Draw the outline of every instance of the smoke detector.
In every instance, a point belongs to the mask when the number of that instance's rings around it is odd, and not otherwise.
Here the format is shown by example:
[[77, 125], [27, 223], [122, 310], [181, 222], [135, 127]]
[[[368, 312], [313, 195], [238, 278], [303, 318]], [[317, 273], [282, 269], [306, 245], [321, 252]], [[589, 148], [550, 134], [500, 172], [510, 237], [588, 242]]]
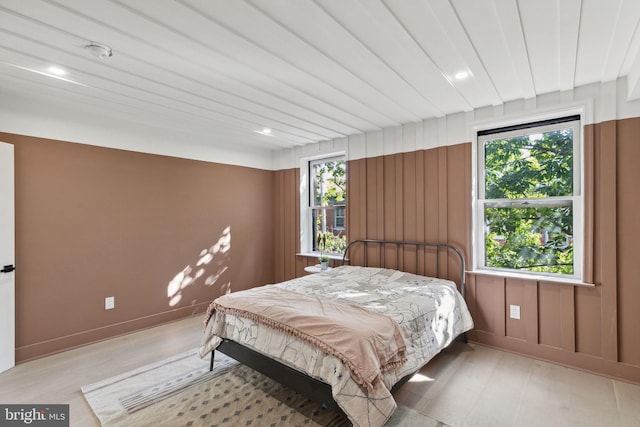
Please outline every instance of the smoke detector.
[[93, 56], [101, 60], [111, 57], [113, 54], [112, 49], [109, 47], [100, 43], [95, 42], [91, 42], [83, 47]]

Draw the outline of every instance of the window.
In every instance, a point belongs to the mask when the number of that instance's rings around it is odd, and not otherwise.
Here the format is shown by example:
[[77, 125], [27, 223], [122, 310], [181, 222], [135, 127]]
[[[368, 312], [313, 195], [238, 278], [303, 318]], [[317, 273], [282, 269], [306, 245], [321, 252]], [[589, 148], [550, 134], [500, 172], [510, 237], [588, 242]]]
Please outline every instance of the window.
[[[346, 162], [343, 156], [324, 159], [309, 161], [309, 206], [311, 233], [311, 250], [318, 253], [321, 249], [324, 253], [342, 254], [346, 246], [345, 214], [346, 208]], [[323, 236], [324, 248], [318, 248], [318, 236]]]
[[582, 202], [580, 186], [581, 167], [580, 152], [581, 129], [579, 116], [562, 118], [478, 132], [477, 149], [477, 182], [476, 219], [477, 263], [479, 268], [580, 278], [582, 274]]
[[336, 229], [344, 229], [345, 211], [345, 206], [340, 206], [336, 205], [334, 209], [334, 225]]

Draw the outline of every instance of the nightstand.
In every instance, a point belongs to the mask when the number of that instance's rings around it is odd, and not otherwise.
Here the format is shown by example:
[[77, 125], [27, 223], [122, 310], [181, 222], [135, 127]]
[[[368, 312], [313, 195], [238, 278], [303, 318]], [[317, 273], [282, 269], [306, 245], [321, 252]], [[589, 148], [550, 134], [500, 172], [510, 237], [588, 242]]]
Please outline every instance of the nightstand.
[[323, 271], [328, 271], [332, 269], [332, 267], [329, 267], [325, 270], [321, 270], [319, 264], [311, 266], [309, 266], [305, 267], [304, 270], [309, 273], [319, 273]]

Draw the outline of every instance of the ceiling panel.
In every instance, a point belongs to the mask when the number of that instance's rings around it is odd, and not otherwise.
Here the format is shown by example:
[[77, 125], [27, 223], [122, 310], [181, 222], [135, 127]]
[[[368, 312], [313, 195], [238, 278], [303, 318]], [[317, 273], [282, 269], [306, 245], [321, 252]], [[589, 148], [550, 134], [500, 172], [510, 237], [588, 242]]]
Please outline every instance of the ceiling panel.
[[[527, 1], [519, 1], [520, 18], [522, 26], [530, 64], [536, 90], [536, 93], [546, 93], [559, 90], [560, 69], [559, 64], [561, 38], [559, 29], [560, 17], [558, 10], [558, 0], [540, 0], [535, 2]], [[549, 11], [555, 11], [551, 15]]]
[[558, 82], [559, 90], [563, 91], [572, 89], [574, 87], [576, 67], [578, 41], [579, 37], [580, 21], [582, 0], [565, 0], [558, 3], [558, 72]]
[[[370, 62], [371, 68], [389, 71], [375, 79], [375, 74], [368, 71], [372, 85], [383, 88], [388, 96], [422, 116], [426, 113], [433, 117], [460, 110], [460, 105], [465, 105], [466, 101], [448, 82], [436, 65], [425, 54], [406, 29], [382, 3], [372, 2], [354, 2], [349, 8], [345, 8], [343, 2], [337, 1], [325, 2], [325, 10], [368, 50], [376, 60]], [[363, 75], [366, 67], [354, 65], [354, 72]], [[395, 87], [389, 87], [388, 82], [393, 79], [396, 83]], [[412, 92], [417, 96], [409, 98], [406, 92]], [[437, 105], [433, 104], [434, 99], [443, 100]]]
[[595, 80], [600, 80], [603, 75], [606, 59], [610, 60], [609, 55], [611, 49], [617, 48], [612, 43], [616, 31], [615, 27], [621, 2], [612, 3], [589, 0], [584, 0], [582, 5], [584, 14], [581, 23], [578, 53], [576, 68], [576, 85], [582, 85]]
[[580, 43], [578, 47], [578, 57], [576, 81], [577, 85], [586, 84], [592, 79], [600, 79], [605, 81], [614, 80], [619, 76], [626, 58], [637, 56], [637, 51], [629, 51], [632, 41], [638, 30], [638, 17], [640, 13], [640, 2], [633, 0], [623, 0], [619, 2], [609, 3], [590, 0], [584, 2], [584, 16], [580, 33]]
[[[529, 99], [535, 97], [537, 93], [529, 59], [529, 55], [520, 17], [520, 11], [517, 2], [494, 0], [494, 6], [498, 19], [499, 25], [502, 30], [502, 37], [507, 47], [506, 55], [510, 60], [515, 79], [497, 79], [501, 86], [501, 91], [504, 101], [524, 98]], [[502, 66], [508, 66], [506, 60]]]
[[[638, 84], [640, 2], [636, 0], [488, 0], [484, 1], [444, 0], [130, 0], [0, 0], [0, 93], [6, 103], [15, 98], [37, 110], [40, 102], [64, 104], [76, 120], [89, 112], [107, 117], [114, 123], [132, 123], [185, 135], [181, 143], [205, 141], [223, 147], [255, 147], [276, 150], [385, 128], [566, 89], [586, 84], [609, 81], [630, 75], [630, 93], [636, 97]], [[97, 60], [83, 47], [93, 41], [112, 47], [113, 57]], [[68, 74], [54, 79], [47, 70], [52, 64], [65, 68]], [[270, 128], [270, 135], [258, 133]]]
[[[460, 95], [470, 109], [487, 105], [487, 99], [493, 105], [499, 105], [502, 101], [494, 85], [478, 57], [450, 3], [446, 1], [439, 1], [427, 2], [416, 0], [402, 2], [396, 1], [385, 2], [389, 9], [401, 23], [429, 60], [431, 60], [445, 79], [447, 83], [437, 80], [440, 84], [449, 86], [451, 89], [458, 90]], [[468, 79], [456, 79], [456, 75], [463, 72], [469, 73]]]

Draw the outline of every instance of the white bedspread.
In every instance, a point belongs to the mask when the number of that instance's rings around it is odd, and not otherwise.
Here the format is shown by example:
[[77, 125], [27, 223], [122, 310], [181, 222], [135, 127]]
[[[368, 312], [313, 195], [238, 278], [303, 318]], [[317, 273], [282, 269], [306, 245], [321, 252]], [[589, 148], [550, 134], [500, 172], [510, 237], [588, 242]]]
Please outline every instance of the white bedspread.
[[212, 334], [213, 322], [209, 322], [205, 329], [199, 354], [204, 357], [218, 346], [223, 337], [243, 344], [331, 385], [334, 398], [355, 426], [381, 426], [387, 421], [397, 406], [389, 391], [393, 385], [405, 376], [416, 371], [442, 350], [457, 336], [473, 327], [473, 323], [465, 303], [453, 282], [386, 269], [349, 266], [343, 266], [324, 273], [311, 275], [270, 286], [281, 287], [295, 292], [321, 294], [328, 298], [355, 305], [389, 316], [400, 325], [407, 348], [407, 362], [399, 368], [386, 372], [383, 381], [372, 391], [363, 390], [349, 375], [349, 371], [339, 359], [326, 353], [304, 341], [243, 318], [227, 315], [225, 319], [226, 324], [219, 336]]

